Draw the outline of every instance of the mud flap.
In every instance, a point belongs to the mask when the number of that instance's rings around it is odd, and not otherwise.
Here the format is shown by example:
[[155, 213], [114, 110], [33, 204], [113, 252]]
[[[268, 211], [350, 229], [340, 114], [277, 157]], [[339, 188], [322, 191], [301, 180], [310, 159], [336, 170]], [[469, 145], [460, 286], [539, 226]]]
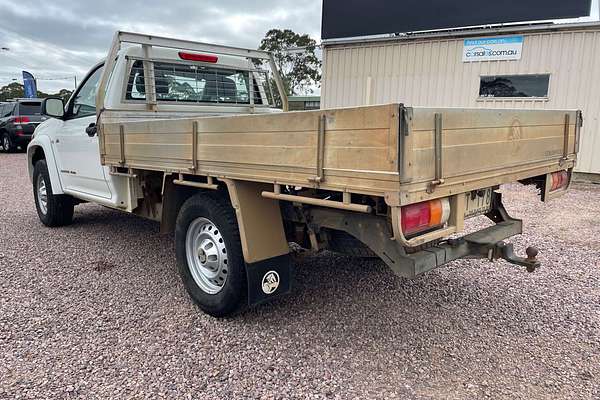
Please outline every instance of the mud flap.
[[248, 288], [248, 305], [251, 306], [263, 303], [289, 293], [291, 291], [292, 267], [292, 259], [289, 253], [254, 263], [246, 263], [246, 268]]

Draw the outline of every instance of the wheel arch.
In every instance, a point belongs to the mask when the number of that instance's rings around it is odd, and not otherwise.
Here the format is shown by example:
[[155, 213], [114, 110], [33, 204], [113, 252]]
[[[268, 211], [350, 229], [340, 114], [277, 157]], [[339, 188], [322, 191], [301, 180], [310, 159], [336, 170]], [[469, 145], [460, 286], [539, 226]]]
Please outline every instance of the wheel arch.
[[47, 137], [34, 139], [27, 148], [28, 166], [28, 171], [31, 182], [33, 179], [33, 170], [36, 162], [43, 159], [45, 159], [50, 177], [52, 190], [54, 194], [64, 194], [60, 179], [59, 171], [52, 153], [50, 141]]

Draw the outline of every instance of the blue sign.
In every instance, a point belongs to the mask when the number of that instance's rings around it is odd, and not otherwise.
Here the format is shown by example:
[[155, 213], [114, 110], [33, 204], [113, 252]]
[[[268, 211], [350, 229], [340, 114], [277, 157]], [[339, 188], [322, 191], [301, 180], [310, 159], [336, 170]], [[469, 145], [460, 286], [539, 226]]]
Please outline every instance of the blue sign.
[[24, 90], [24, 97], [27, 98], [36, 98], [37, 96], [37, 86], [36, 81], [32, 74], [26, 71], [23, 71], [22, 74], [23, 74]]
[[523, 36], [510, 36], [508, 37], [482, 38], [480, 39], [465, 39], [463, 49], [463, 62], [483, 61], [506, 60], [517, 60], [521, 59], [523, 43]]

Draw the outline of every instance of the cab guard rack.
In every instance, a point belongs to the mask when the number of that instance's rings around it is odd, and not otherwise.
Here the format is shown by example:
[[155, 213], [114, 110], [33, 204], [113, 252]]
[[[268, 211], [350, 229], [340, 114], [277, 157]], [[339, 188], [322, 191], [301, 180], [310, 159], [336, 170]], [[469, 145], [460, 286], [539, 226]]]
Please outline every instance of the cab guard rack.
[[[106, 94], [106, 90], [110, 75], [114, 68], [118, 53], [123, 43], [136, 44], [141, 45], [145, 54], [149, 54], [150, 47], [159, 47], [226, 55], [262, 60], [268, 62], [274, 77], [276, 84], [281, 95], [282, 106], [284, 111], [288, 111], [288, 101], [284, 87], [283, 81], [276, 66], [275, 62], [270, 52], [250, 49], [204, 43], [129, 32], [117, 31], [114, 37], [107, 57], [105, 66], [101, 77], [96, 100], [97, 117], [99, 118], [104, 108], [104, 102]], [[154, 99], [146, 99], [150, 102]]]

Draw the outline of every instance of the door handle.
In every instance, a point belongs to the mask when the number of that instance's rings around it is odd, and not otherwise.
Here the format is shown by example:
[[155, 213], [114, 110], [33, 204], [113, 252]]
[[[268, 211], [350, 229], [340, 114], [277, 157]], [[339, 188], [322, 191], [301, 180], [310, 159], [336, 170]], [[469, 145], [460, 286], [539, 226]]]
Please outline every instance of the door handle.
[[88, 136], [91, 137], [95, 136], [97, 133], [97, 127], [95, 123], [90, 123], [86, 130], [85, 130]]

